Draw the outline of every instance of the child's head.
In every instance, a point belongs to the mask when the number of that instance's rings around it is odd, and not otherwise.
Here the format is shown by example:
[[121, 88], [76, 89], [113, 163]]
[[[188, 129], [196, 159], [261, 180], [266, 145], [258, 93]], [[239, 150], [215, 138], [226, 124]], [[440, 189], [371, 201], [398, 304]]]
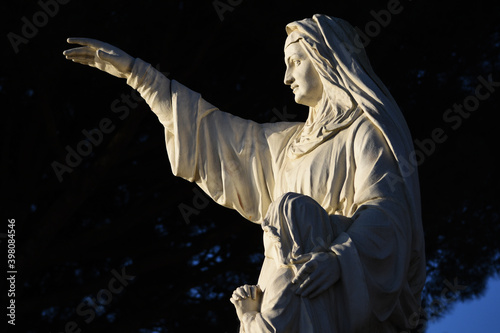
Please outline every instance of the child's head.
[[292, 260], [306, 253], [328, 251], [328, 248], [336, 237], [329, 217], [325, 210], [315, 201], [311, 198], [307, 196], [294, 193], [288, 193], [284, 195], [271, 206], [267, 215], [262, 224], [265, 252], [265, 256], [276, 261], [276, 264], [280, 266], [290, 266]]

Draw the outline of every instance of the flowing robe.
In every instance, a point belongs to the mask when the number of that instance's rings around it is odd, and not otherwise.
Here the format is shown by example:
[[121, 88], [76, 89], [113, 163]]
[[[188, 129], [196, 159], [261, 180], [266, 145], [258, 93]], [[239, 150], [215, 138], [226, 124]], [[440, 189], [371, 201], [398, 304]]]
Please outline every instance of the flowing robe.
[[[223, 206], [237, 210], [244, 217], [252, 222], [261, 223], [272, 203], [284, 193], [293, 192], [310, 196], [325, 209], [334, 224], [337, 217], [341, 225], [346, 217], [352, 220], [350, 228], [332, 240], [331, 249], [337, 256], [341, 270], [341, 279], [327, 292], [333, 292], [338, 305], [331, 314], [340, 321], [334, 332], [400, 332], [414, 325], [420, 303], [420, 294], [425, 278], [421, 270], [423, 257], [412, 241], [411, 210], [398, 165], [383, 135], [364, 113], [350, 125], [305, 155], [294, 158], [287, 153], [291, 144], [300, 134], [304, 123], [286, 123], [260, 124], [223, 112], [204, 100], [201, 96], [175, 81], [171, 81], [142, 60], [137, 59], [127, 84], [138, 90], [165, 127], [166, 146], [173, 174], [199, 185], [207, 195]], [[260, 317], [247, 318], [251, 332], [268, 331], [274, 326], [272, 316], [268, 318]], [[265, 261], [259, 283], [266, 290], [267, 275], [275, 273]]]

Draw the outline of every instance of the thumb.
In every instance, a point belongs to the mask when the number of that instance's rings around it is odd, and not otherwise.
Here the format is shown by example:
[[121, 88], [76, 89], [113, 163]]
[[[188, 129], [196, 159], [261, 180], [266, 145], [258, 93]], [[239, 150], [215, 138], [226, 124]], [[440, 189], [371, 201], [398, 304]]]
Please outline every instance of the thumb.
[[97, 54], [98, 58], [106, 62], [114, 63], [113, 62], [118, 56], [111, 54], [99, 49], [98, 51], [97, 49]]

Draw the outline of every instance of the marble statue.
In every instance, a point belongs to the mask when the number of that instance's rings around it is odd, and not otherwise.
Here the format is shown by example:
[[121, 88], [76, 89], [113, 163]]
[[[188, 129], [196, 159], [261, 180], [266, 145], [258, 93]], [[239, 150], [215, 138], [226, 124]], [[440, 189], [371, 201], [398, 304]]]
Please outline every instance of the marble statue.
[[284, 48], [286, 68], [284, 83], [292, 88], [296, 103], [310, 107], [306, 122], [257, 123], [223, 112], [177, 81], [168, 79], [149, 64], [109, 44], [86, 38], [70, 38], [67, 42], [81, 46], [65, 51], [65, 56], [72, 61], [94, 67], [126, 80], [129, 85], [139, 91], [165, 128], [166, 147], [173, 174], [199, 185], [217, 203], [236, 210], [247, 219], [262, 226], [265, 249], [265, 257], [258, 283], [237, 288], [231, 298], [241, 323], [240, 332], [405, 332], [417, 326], [421, 291], [425, 281], [424, 242], [420, 211], [420, 196], [417, 173], [406, 170], [400, 161], [413, 153], [413, 145], [407, 125], [396, 103], [386, 88], [374, 73], [353, 27], [343, 20], [322, 14], [286, 25], [287, 37]]

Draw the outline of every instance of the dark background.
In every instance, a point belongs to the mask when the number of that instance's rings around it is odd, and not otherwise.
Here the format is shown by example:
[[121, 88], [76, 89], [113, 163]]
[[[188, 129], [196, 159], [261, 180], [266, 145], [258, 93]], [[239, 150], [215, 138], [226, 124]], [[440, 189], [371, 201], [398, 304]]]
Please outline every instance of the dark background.
[[[192, 89], [223, 110], [261, 122], [306, 119], [307, 109], [294, 103], [290, 89], [283, 84], [283, 47], [286, 23], [321, 13], [344, 18], [362, 31], [373, 35], [364, 41], [372, 66], [392, 93], [406, 117], [414, 139], [425, 143], [419, 162], [429, 279], [424, 291], [422, 324], [430, 317], [444, 315], [452, 304], [481, 294], [488, 278], [499, 273], [500, 264], [500, 237], [497, 165], [498, 103], [500, 92], [496, 91], [460, 120], [447, 121], [442, 117], [453, 105], [472, 100], [480, 77], [500, 82], [500, 5], [485, 1], [400, 1], [401, 10], [382, 25], [376, 22], [374, 14], [387, 9], [389, 1], [219, 1], [230, 6], [216, 10], [213, 1], [90, 1], [72, 0], [55, 8], [43, 21], [43, 6], [35, 1], [4, 2], [0, 5], [2, 33], [0, 73], [1, 141], [1, 169], [2, 253], [6, 253], [7, 219], [16, 219], [16, 331], [21, 332], [175, 332], [237, 332], [237, 318], [229, 298], [235, 286], [256, 282], [262, 259], [261, 229], [235, 213], [207, 200], [193, 184], [172, 176], [165, 149], [162, 127], [144, 102], [135, 103], [132, 89], [122, 80], [91, 68], [68, 62], [62, 55], [68, 37], [90, 37], [103, 40], [145, 60]], [[84, 130], [96, 129], [105, 117], [113, 126], [82, 160], [59, 180], [53, 167], [55, 162], [64, 164], [69, 149], [75, 149], [85, 141]], [[33, 22], [34, 14], [39, 24], [36, 32], [22, 29], [26, 21]], [[444, 131], [445, 142], [431, 142], [435, 128]], [[16, 49], [9, 39], [14, 33], [25, 40]], [[115, 274], [129, 275], [119, 292]], [[468, 287], [449, 291], [446, 281]], [[2, 255], [2, 271], [6, 271], [6, 255]], [[1, 292], [7, 305], [6, 286]]]

